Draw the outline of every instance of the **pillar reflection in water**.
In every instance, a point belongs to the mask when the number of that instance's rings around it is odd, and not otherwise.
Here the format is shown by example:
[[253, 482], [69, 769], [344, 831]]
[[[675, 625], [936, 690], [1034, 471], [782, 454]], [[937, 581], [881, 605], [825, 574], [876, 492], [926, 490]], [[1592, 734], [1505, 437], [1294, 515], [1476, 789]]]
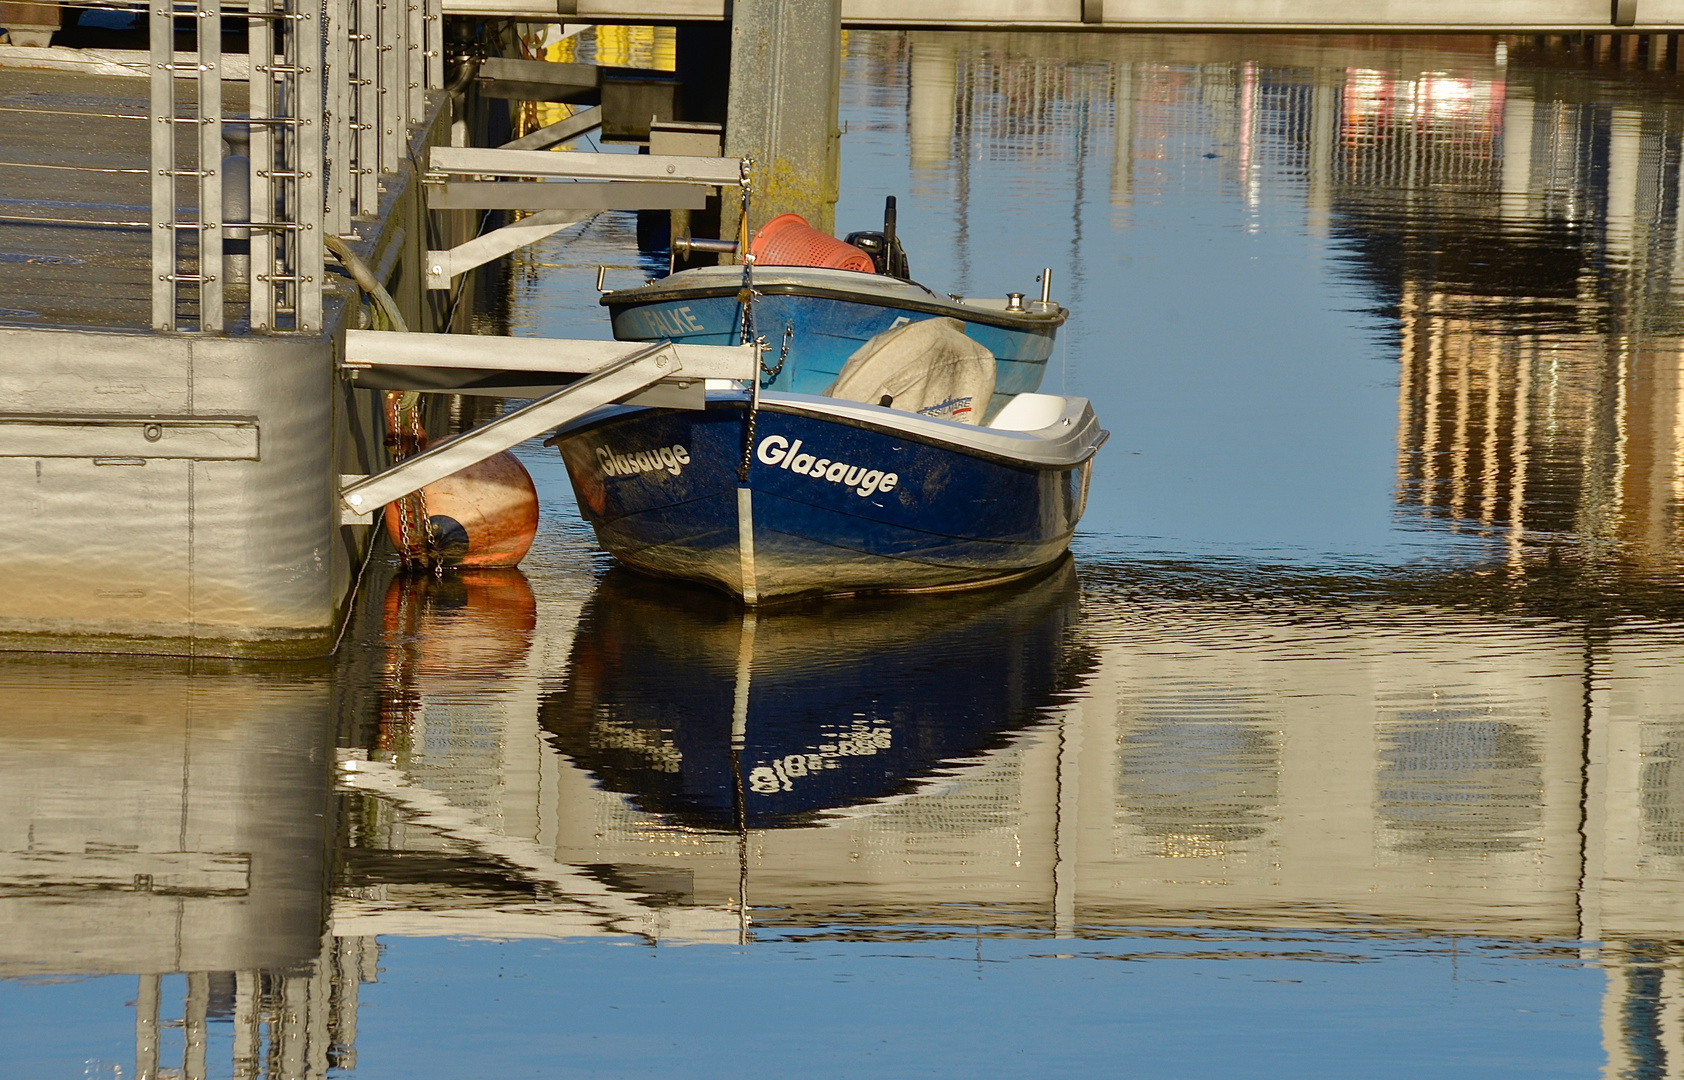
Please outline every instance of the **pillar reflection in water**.
[[[330, 837], [327, 830], [334, 692], [330, 671], [296, 664], [273, 668], [241, 663], [8, 657], [0, 666], [0, 924], [0, 978], [43, 974], [135, 977], [134, 1076], [322, 1077], [331, 1062], [349, 1060], [357, 983], [373, 976], [372, 941], [334, 943], [322, 917]], [[369, 953], [349, 976], [334, 967], [334, 953], [349, 948]]]

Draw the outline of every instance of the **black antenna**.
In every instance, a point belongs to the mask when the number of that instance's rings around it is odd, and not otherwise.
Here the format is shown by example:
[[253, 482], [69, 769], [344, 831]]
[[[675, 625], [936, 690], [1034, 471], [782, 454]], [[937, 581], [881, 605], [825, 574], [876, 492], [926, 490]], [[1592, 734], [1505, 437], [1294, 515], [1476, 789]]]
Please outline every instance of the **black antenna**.
[[896, 254], [897, 247], [896, 230], [897, 208], [896, 197], [892, 195], [886, 197], [884, 216], [883, 238], [885, 267], [890, 276], [901, 277], [901, 271]]

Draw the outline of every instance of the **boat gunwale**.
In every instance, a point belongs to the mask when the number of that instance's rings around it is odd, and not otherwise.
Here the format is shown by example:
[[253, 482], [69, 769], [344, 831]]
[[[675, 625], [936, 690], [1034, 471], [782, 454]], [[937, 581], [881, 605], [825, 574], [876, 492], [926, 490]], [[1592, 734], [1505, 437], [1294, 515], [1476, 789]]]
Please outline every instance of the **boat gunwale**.
[[[1063, 395], [1064, 401], [1083, 403], [1078, 413], [1092, 420], [1071, 432], [1070, 442], [1075, 442], [1085, 431], [1093, 434], [1076, 454], [1057, 460], [1036, 460], [941, 436], [937, 431], [952, 430], [957, 435], [979, 432], [1024, 439], [1026, 446], [1047, 446], [1052, 441], [1039, 437], [1035, 433], [976, 427], [867, 404], [809, 395], [762, 391], [758, 409], [819, 419], [914, 442], [940, 450], [954, 451], [1007, 467], [1044, 472], [1063, 471], [1078, 468], [1090, 461], [1108, 440], [1111, 433], [1100, 427], [1087, 399]], [[563, 439], [582, 432], [608, 420], [650, 410], [685, 411], [662, 407], [615, 404], [604, 406], [559, 427], [543, 444], [558, 448]], [[749, 405], [748, 391], [708, 391], [707, 403]], [[880, 418], [853, 413], [854, 409], [896, 414]], [[935, 428], [927, 433], [917, 430], [916, 424]], [[1068, 406], [1063, 415], [1067, 417], [1072, 410]]]
[[[764, 296], [804, 296], [919, 312], [1023, 332], [1059, 328], [1069, 319], [1069, 309], [1060, 306], [1055, 314], [997, 311], [939, 298], [928, 301], [915, 297], [898, 297], [888, 293], [863, 293], [834, 287], [793, 282], [765, 282], [756, 279], [753, 291]], [[662, 282], [630, 289], [605, 292], [599, 298], [599, 304], [612, 309], [617, 306], [632, 308], [693, 298], [710, 299], [735, 296], [741, 292], [742, 284], [695, 285], [662, 289]], [[632, 294], [644, 294], [633, 299]]]

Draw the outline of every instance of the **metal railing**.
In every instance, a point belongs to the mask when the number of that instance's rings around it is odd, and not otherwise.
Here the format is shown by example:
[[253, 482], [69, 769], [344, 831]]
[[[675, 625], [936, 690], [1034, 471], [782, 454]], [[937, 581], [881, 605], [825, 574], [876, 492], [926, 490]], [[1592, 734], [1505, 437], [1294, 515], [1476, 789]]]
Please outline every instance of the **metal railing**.
[[[428, 90], [443, 87], [442, 0], [252, 0], [225, 8], [221, 0], [197, 0], [192, 8], [170, 0], [150, 0], [152, 325], [157, 330], [223, 331], [228, 285], [248, 281], [251, 329], [316, 333], [323, 329], [324, 229], [346, 237], [380, 212], [381, 177], [398, 171], [407, 155], [412, 127], [424, 118]], [[225, 126], [220, 22], [225, 14], [249, 19], [249, 115]], [[173, 51], [175, 22], [185, 15], [196, 19], [197, 54], [187, 61]], [[181, 116], [176, 105], [176, 81], [183, 68], [192, 71], [197, 91], [196, 112]], [[192, 167], [185, 166], [183, 129], [192, 131]], [[238, 151], [249, 136], [249, 157], [221, 150], [225, 140]], [[187, 300], [197, 300], [197, 322], [182, 316]], [[249, 241], [249, 274], [242, 249]]]

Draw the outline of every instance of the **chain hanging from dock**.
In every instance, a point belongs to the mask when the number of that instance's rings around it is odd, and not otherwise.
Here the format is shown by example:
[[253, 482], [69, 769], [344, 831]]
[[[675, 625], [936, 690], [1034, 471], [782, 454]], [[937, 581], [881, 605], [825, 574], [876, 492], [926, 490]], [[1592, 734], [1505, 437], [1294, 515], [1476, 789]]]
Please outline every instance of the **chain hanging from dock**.
[[[430, 519], [423, 490], [418, 490], [395, 501], [399, 555], [405, 567], [435, 569], [436, 530]], [[415, 391], [395, 392], [386, 393], [387, 442], [394, 464], [427, 449], [427, 437], [421, 422], [419, 396]]]
[[755, 334], [753, 272], [754, 256], [749, 244], [752, 161], [744, 158], [742, 166], [741, 203], [738, 250], [743, 266], [743, 286], [738, 297], [742, 308], [743, 343], [755, 345], [756, 352], [756, 370], [750, 384], [750, 398], [745, 425], [743, 453], [738, 472], [739, 484], [747, 485], [756, 435], [761, 381], [759, 375], [764, 368], [763, 357], [767, 347], [765, 339]]

